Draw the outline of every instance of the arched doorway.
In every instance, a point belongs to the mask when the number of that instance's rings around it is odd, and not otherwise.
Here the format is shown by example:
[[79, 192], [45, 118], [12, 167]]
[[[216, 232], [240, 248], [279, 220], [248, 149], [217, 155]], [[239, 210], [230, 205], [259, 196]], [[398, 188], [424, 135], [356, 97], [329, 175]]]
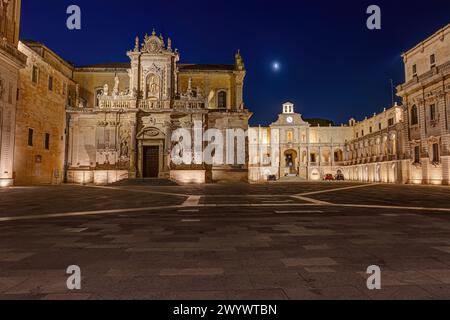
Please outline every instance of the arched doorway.
[[298, 174], [297, 167], [297, 152], [294, 150], [288, 150], [284, 152], [285, 162], [285, 169], [286, 174], [291, 175], [296, 175]]

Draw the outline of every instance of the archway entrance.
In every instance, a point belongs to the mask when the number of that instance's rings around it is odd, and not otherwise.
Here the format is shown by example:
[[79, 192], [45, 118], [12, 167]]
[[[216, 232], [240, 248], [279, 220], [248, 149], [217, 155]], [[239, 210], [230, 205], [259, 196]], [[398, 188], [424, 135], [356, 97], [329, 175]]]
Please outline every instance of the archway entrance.
[[143, 178], [159, 178], [164, 177], [167, 172], [167, 168], [164, 164], [166, 163], [166, 157], [164, 152], [165, 142], [165, 136], [158, 128], [145, 128], [137, 135], [138, 147], [138, 177]]
[[284, 152], [285, 159], [285, 163], [286, 173], [290, 175], [296, 175], [298, 174], [297, 167], [297, 152], [294, 150], [288, 150]]

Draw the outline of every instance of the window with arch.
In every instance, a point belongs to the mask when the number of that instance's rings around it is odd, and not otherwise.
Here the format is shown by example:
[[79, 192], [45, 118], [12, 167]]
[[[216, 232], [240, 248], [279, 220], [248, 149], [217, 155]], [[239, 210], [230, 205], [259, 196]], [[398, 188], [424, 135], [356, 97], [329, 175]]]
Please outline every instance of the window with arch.
[[411, 124], [413, 125], [417, 125], [419, 123], [418, 116], [418, 110], [416, 105], [414, 105], [411, 109]]
[[225, 91], [220, 91], [218, 94], [218, 98], [217, 102], [218, 106], [218, 109], [227, 109], [227, 92]]

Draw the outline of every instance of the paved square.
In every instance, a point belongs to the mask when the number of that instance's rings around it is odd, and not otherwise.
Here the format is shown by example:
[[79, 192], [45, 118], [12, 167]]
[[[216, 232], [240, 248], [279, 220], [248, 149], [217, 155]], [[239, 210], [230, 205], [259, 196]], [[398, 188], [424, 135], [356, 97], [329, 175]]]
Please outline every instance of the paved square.
[[[82, 186], [39, 187], [0, 189], [0, 298], [5, 299], [328, 299], [450, 299], [450, 187], [406, 186], [341, 183], [304, 183], [244, 184], [184, 186], [144, 184], [125, 184], [104, 187]], [[66, 270], [69, 265], [79, 265], [82, 275], [82, 290], [69, 291], [66, 285], [67, 277]], [[367, 290], [367, 266], [378, 265], [382, 271], [382, 291]]]

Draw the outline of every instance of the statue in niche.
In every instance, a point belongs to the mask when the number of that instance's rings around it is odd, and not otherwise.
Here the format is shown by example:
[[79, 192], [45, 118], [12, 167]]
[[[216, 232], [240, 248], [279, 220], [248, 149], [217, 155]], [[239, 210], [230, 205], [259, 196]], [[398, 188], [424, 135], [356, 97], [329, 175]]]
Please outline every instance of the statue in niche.
[[121, 144], [120, 156], [126, 158], [129, 156], [129, 148], [128, 143], [126, 138], [124, 139], [123, 140]]
[[158, 95], [158, 91], [159, 87], [158, 83], [158, 79], [155, 75], [151, 75], [150, 77], [149, 75], [149, 80], [147, 86], [147, 92], [148, 96], [155, 97]]

